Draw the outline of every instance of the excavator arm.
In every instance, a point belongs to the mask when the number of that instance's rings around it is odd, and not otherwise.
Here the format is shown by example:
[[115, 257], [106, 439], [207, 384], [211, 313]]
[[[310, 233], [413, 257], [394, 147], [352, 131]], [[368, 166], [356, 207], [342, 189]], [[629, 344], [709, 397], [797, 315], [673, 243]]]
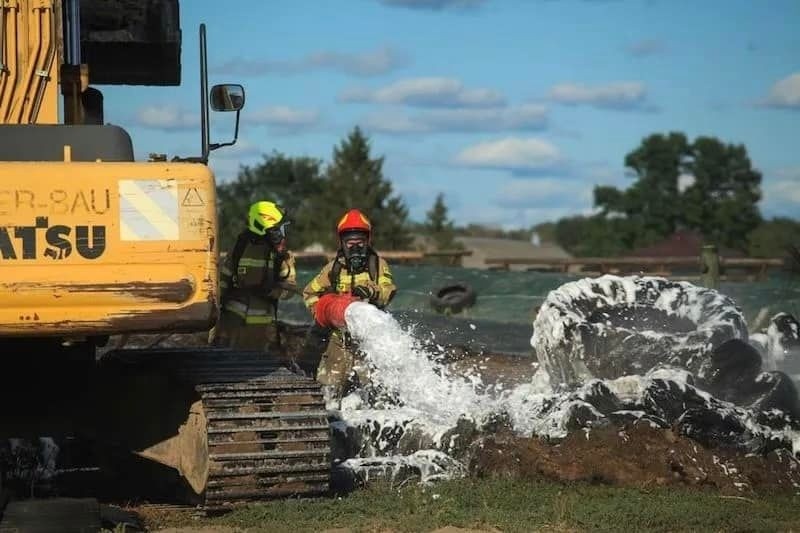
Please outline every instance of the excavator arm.
[[[5, 0], [0, 3], [0, 124], [59, 124], [59, 87], [64, 98], [63, 122], [69, 124], [86, 123], [85, 109], [98, 100], [97, 90], [88, 85], [143, 85], [154, 86], [181, 85], [181, 37], [178, 0]], [[95, 118], [102, 115], [95, 107], [89, 118], [91, 123], [103, 123]]]
[[58, 19], [60, 4], [59, 0], [7, 0], [0, 4], [0, 70], [0, 123], [9, 124], [48, 123], [58, 123], [57, 110], [58, 50], [60, 39], [60, 26]]

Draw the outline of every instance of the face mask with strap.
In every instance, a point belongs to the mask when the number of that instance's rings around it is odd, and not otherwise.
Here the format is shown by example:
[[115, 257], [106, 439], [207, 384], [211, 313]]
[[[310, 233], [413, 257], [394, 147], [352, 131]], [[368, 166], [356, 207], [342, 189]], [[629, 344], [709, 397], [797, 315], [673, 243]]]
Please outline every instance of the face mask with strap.
[[[329, 281], [334, 292], [338, 292], [339, 282], [343, 265], [341, 259], [348, 261], [341, 250], [337, 255], [334, 261], [329, 274]], [[366, 269], [372, 282], [376, 282], [378, 278], [378, 255], [369, 248], [367, 248], [366, 265]], [[354, 278], [357, 273], [348, 268], [351, 278], [351, 283], [350, 290], [352, 291], [354, 284]], [[362, 268], [361, 273], [365, 270]]]

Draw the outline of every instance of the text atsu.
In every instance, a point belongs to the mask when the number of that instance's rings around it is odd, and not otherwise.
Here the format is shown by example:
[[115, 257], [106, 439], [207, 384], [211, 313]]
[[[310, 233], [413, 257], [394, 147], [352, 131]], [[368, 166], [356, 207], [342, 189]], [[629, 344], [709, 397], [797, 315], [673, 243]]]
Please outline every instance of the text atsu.
[[[21, 259], [36, 259], [39, 248], [36, 242], [43, 234], [46, 245], [43, 256], [56, 260], [64, 259], [70, 256], [74, 248], [80, 256], [86, 259], [96, 259], [104, 253], [106, 246], [106, 227], [102, 225], [79, 225], [75, 226], [59, 225], [50, 226], [48, 217], [37, 217], [34, 226], [0, 227], [0, 254], [4, 260], [18, 259], [18, 252], [21, 248]], [[13, 239], [17, 240], [17, 247]]]

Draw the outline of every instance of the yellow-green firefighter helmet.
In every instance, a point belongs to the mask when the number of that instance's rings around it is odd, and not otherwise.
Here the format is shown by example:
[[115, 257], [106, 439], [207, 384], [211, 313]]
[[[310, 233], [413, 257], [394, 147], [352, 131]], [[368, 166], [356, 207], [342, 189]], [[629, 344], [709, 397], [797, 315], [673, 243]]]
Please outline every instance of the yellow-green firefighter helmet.
[[275, 227], [281, 223], [284, 217], [284, 212], [275, 203], [268, 201], [259, 201], [250, 206], [248, 217], [248, 229], [255, 234], [262, 236], [271, 228]]

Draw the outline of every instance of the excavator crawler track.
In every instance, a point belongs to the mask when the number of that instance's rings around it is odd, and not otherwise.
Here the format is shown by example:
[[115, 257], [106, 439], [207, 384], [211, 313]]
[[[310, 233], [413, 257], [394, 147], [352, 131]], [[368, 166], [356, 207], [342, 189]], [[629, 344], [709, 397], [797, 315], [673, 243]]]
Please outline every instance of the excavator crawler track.
[[202, 507], [208, 511], [236, 504], [287, 496], [308, 496], [326, 493], [329, 489], [331, 468], [330, 426], [320, 383], [292, 371], [286, 365], [272, 361], [264, 353], [234, 351], [223, 349], [179, 349], [116, 350], [105, 355], [106, 364], [131, 372], [165, 376], [171, 383], [192, 388], [195, 395], [194, 411], [200, 401], [205, 432], [203, 454], [207, 455], [207, 480], [200, 496]]

